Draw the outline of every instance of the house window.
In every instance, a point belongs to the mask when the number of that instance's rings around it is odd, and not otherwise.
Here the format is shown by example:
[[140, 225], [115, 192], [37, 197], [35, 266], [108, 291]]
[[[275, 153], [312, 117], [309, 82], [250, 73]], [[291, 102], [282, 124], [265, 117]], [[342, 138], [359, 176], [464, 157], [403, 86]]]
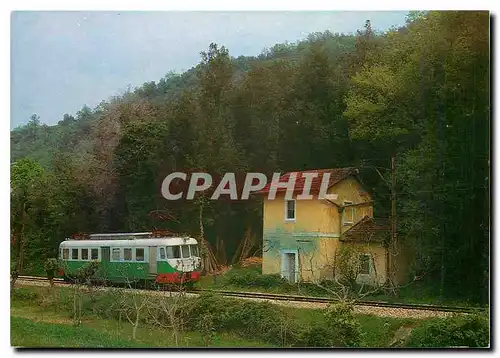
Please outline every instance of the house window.
[[62, 257], [64, 260], [68, 260], [69, 258], [69, 249], [65, 248], [62, 252], [63, 252]]
[[345, 208], [344, 207], [343, 218], [343, 225], [352, 225], [354, 221], [355, 209], [353, 206], [350, 206], [354, 203], [351, 201], [344, 201], [343, 204]]
[[82, 260], [88, 260], [88, 249], [84, 248], [86, 249], [81, 249]]
[[295, 207], [295, 200], [291, 199], [293, 200], [286, 200], [285, 203], [285, 216], [286, 220], [295, 220], [296, 216], [295, 215], [296, 208]]
[[370, 274], [370, 267], [371, 259], [370, 255], [366, 254], [361, 254], [359, 258], [360, 262], [360, 274]]
[[124, 261], [132, 261], [132, 249], [130, 248], [124, 248]]
[[144, 248], [137, 248], [135, 249], [136, 251], [136, 261], [144, 261]]
[[119, 248], [113, 248], [112, 251], [112, 261], [120, 261], [120, 255], [121, 249]]
[[98, 249], [96, 248], [92, 248], [91, 251], [91, 259], [94, 260], [98, 260]]
[[72, 249], [72, 257], [71, 255], [72, 260], [78, 260], [78, 249]]

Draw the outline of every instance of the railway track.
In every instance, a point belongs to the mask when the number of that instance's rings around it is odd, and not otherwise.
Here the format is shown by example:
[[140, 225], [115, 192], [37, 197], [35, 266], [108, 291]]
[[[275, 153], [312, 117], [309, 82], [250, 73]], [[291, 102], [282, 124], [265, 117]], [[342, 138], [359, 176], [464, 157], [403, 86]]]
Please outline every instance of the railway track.
[[[331, 298], [304, 296], [275, 294], [248, 292], [224, 291], [217, 290], [195, 289], [189, 292], [211, 292], [220, 294], [227, 297], [257, 298], [270, 300], [291, 301], [313, 303], [320, 303], [329, 304], [339, 301]], [[444, 312], [467, 313], [475, 313], [483, 311], [485, 310], [482, 308], [449, 306], [421, 304], [414, 304], [396, 303], [380, 301], [364, 300], [357, 300], [354, 304], [358, 306], [365, 306], [402, 309], [422, 310]]]
[[[186, 290], [190, 293], [216, 293], [226, 297], [262, 299], [266, 300], [296, 302], [330, 304], [338, 301], [336, 299], [321, 297], [275, 294], [268, 293], [246, 292], [202, 289], [195, 289]], [[359, 300], [354, 303], [357, 306], [362, 306], [411, 310], [419, 310], [440, 312], [461, 313], [475, 313], [484, 312], [484, 308], [449, 306], [438, 305], [420, 304], [397, 303], [380, 301], [366, 300]], [[19, 276], [17, 280], [30, 281], [48, 281], [47, 277], [29, 276]], [[67, 284], [63, 279], [57, 278], [53, 278], [54, 283], [63, 284]]]

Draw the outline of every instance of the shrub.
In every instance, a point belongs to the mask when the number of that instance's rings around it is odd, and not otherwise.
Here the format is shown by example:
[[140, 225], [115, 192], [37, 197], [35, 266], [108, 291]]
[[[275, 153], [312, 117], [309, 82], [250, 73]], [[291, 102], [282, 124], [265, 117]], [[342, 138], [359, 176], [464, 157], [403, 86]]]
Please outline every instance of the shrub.
[[337, 347], [352, 347], [359, 346], [361, 343], [362, 332], [361, 334], [361, 326], [353, 314], [353, 310], [354, 308], [352, 304], [341, 302], [337, 302], [329, 306], [325, 313], [325, 319], [331, 333], [331, 345]]
[[195, 299], [194, 308], [190, 311], [189, 316], [190, 327], [195, 330], [200, 328], [201, 321], [210, 317], [210, 325], [202, 328], [208, 333], [210, 329], [219, 332], [223, 331], [230, 332], [235, 332], [241, 336], [249, 338], [256, 338], [274, 344], [284, 344], [285, 341], [293, 342], [294, 333], [293, 324], [282, 309], [269, 303], [245, 301], [224, 298], [220, 296], [212, 294], [202, 294]]
[[40, 294], [38, 292], [31, 290], [27, 288], [16, 288], [11, 291], [11, 297], [13, 300], [24, 301], [31, 301], [31, 302], [39, 299], [40, 298]]
[[310, 347], [356, 347], [361, 345], [361, 327], [359, 323], [353, 315], [353, 305], [340, 302], [329, 306], [324, 315], [325, 321], [314, 322], [309, 326], [304, 328], [300, 333], [297, 342], [297, 346]]
[[446, 347], [488, 347], [490, 342], [489, 327], [489, 322], [488, 318], [482, 315], [474, 315], [455, 316], [443, 319], [432, 319], [428, 320], [422, 325], [414, 329], [409, 338], [407, 345], [410, 347], [433, 347], [437, 348]]
[[233, 285], [245, 287], [260, 287], [264, 288], [279, 287], [287, 287], [291, 285], [278, 274], [263, 275], [259, 269], [252, 268], [252, 269], [246, 268], [248, 269], [234, 269], [228, 272], [226, 278], [226, 282]]

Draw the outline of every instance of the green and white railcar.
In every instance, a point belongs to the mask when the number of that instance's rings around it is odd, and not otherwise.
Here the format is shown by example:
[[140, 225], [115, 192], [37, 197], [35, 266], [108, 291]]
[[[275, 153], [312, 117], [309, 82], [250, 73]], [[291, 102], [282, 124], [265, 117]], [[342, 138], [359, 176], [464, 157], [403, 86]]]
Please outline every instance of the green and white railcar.
[[63, 264], [61, 276], [71, 278], [78, 269], [92, 261], [99, 261], [99, 267], [94, 276], [95, 279], [119, 283], [122, 282], [153, 281], [159, 283], [171, 283], [192, 282], [199, 281], [201, 261], [197, 242], [194, 238], [188, 237], [167, 236], [159, 237], [150, 232], [144, 233], [102, 234], [93, 234], [83, 239], [75, 240], [67, 239], [60, 244], [59, 256]]

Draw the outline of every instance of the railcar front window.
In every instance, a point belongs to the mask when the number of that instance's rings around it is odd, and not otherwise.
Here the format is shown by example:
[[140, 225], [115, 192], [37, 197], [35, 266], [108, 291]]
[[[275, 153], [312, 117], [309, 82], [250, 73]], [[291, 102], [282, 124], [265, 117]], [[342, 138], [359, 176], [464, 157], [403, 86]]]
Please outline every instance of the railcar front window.
[[176, 259], [181, 258], [180, 249], [180, 247], [178, 246], [167, 246], [167, 258], [170, 259]]
[[69, 249], [65, 248], [64, 250], [63, 248], [63, 253], [62, 257], [64, 260], [68, 260], [69, 258]]
[[112, 251], [112, 260], [115, 261], [120, 261], [120, 248], [113, 248]]
[[131, 261], [132, 259], [132, 249], [130, 248], [125, 248], [124, 251], [124, 261]]
[[82, 249], [81, 253], [82, 255], [82, 260], [88, 260], [88, 249]]
[[190, 245], [191, 251], [191, 256], [196, 256], [196, 257], [200, 256], [198, 254], [198, 246], [196, 245]]
[[91, 259], [94, 260], [98, 260], [98, 250], [97, 248], [93, 248], [92, 250], [91, 248]]
[[187, 245], [183, 245], [181, 246], [182, 248], [182, 257], [184, 258], [188, 258], [190, 257], [189, 246]]
[[72, 254], [71, 256], [72, 260], [78, 260], [78, 249], [72, 249]]
[[136, 261], [144, 261], [144, 249], [142, 248], [136, 248]]

